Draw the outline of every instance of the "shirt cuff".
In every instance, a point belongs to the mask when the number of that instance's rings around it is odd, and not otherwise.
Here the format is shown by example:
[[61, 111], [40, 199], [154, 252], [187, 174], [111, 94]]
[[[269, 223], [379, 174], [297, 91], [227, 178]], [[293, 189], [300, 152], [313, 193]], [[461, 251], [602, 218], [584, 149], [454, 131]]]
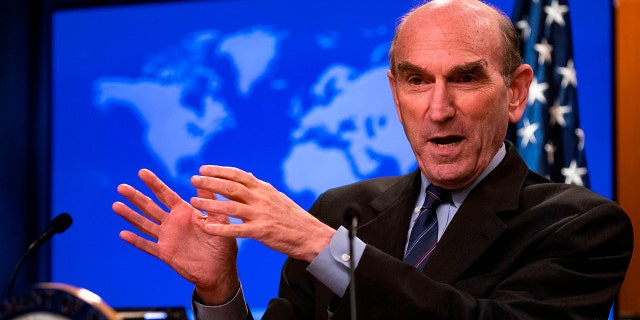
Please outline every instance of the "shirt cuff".
[[343, 296], [350, 282], [350, 259], [354, 259], [354, 266], [357, 267], [361, 257], [362, 257], [366, 244], [358, 238], [354, 238], [354, 254], [349, 254], [350, 239], [348, 230], [342, 225], [336, 232], [332, 238], [329, 246], [323, 249], [307, 268], [312, 275], [339, 296]]
[[245, 320], [249, 312], [243, 295], [242, 286], [240, 286], [234, 297], [228, 302], [222, 305], [216, 306], [207, 306], [202, 304], [194, 289], [192, 301], [195, 319], [209, 319], [232, 320]]

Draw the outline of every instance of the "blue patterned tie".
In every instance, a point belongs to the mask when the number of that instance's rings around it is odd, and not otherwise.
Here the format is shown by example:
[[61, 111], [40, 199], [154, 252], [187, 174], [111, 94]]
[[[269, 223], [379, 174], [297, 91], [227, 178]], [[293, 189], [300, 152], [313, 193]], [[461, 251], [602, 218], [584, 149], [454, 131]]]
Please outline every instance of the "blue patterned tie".
[[437, 244], [438, 236], [438, 226], [436, 210], [439, 205], [450, 198], [451, 191], [431, 184], [427, 188], [425, 201], [418, 216], [417, 220], [413, 227], [409, 238], [407, 250], [404, 258], [404, 262], [414, 266], [419, 269], [422, 269], [427, 259]]

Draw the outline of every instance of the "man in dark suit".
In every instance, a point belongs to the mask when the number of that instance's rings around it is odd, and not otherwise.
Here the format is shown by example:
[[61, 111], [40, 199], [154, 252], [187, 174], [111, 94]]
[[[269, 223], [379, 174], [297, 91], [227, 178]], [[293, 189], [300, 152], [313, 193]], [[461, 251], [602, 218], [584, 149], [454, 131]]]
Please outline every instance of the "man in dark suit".
[[[421, 272], [402, 262], [413, 203], [420, 192], [421, 179], [419, 172], [402, 177], [371, 180], [329, 191], [319, 198], [311, 211], [332, 227], [339, 227], [344, 213], [350, 210], [359, 211], [362, 223], [357, 236], [367, 244], [355, 274], [357, 287], [358, 317], [365, 319], [605, 319], [622, 282], [630, 258], [632, 235], [627, 217], [615, 204], [597, 196], [583, 188], [553, 183], [529, 171], [513, 145], [507, 144], [507, 152], [502, 162], [473, 189], [465, 199]], [[280, 295], [291, 302], [306, 319], [324, 319], [335, 295], [305, 270], [308, 264], [290, 259], [284, 266]], [[336, 319], [349, 319], [348, 290], [340, 303], [333, 306]]]
[[[316, 201], [309, 214], [268, 184], [239, 169], [205, 165], [191, 181], [199, 193], [187, 204], [148, 170], [140, 170], [140, 177], [170, 210], [168, 214], [146, 195], [124, 184], [117, 190], [147, 216], [142, 216], [123, 203], [115, 202], [112, 208], [142, 232], [158, 240], [152, 242], [126, 230], [120, 237], [138, 248], [161, 259], [195, 285], [194, 306], [197, 318], [222, 317], [239, 320], [250, 317], [237, 274], [235, 237], [251, 237], [290, 257], [283, 268], [279, 300], [274, 300], [264, 316], [276, 319], [349, 319], [350, 310], [348, 286], [355, 279], [357, 314], [362, 319], [605, 319], [624, 277], [632, 252], [633, 236], [629, 219], [616, 204], [580, 187], [552, 183], [528, 170], [511, 143], [503, 142], [508, 123], [519, 121], [526, 105], [533, 70], [520, 62], [515, 32], [508, 17], [475, 0], [434, 1], [414, 9], [398, 25], [390, 53], [389, 79], [398, 113], [419, 165], [418, 171], [403, 177], [374, 179], [327, 191]], [[348, 249], [347, 230], [342, 226], [345, 214], [357, 213], [362, 219], [352, 254]], [[228, 216], [242, 218], [243, 224], [229, 224]], [[353, 262], [356, 267], [353, 280], [348, 267]], [[216, 193], [232, 201], [217, 201]], [[416, 238], [413, 233], [426, 227]]]

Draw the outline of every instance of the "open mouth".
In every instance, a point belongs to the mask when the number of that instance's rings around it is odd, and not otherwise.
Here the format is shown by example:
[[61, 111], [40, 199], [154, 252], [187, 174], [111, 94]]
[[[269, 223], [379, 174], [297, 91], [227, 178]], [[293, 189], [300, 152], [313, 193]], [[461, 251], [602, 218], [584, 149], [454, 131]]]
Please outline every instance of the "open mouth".
[[435, 138], [430, 141], [438, 145], [449, 145], [457, 143], [461, 141], [462, 141], [463, 138], [460, 136], [448, 136], [446, 137]]

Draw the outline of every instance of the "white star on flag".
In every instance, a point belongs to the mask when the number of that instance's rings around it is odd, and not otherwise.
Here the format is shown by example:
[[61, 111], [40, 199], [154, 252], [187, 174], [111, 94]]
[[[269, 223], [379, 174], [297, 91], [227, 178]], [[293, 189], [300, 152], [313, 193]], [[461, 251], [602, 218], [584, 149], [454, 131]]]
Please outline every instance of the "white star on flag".
[[546, 25], [550, 25], [555, 22], [562, 26], [565, 26], [564, 14], [568, 12], [568, 6], [564, 5], [559, 5], [557, 0], [553, 0], [551, 5], [544, 8], [544, 10], [547, 15], [545, 23]]
[[538, 64], [541, 64], [550, 63], [552, 60], [551, 52], [553, 51], [553, 46], [548, 43], [547, 39], [542, 39], [540, 43], [534, 45], [534, 48], [537, 53], [538, 51]]
[[529, 121], [529, 119], [525, 118], [524, 121], [523, 127], [518, 130], [518, 134], [521, 138], [521, 147], [525, 147], [531, 142], [532, 144], [536, 144], [537, 140], [535, 136], [535, 132], [537, 131], [539, 127], [539, 123], [535, 123], [531, 124]]
[[561, 173], [566, 177], [565, 182], [567, 184], [575, 184], [581, 186], [583, 186], [582, 174], [583, 175], [587, 174], [587, 169], [583, 167], [578, 167], [575, 159], [571, 161], [571, 162], [569, 167], [561, 169]]
[[579, 128], [575, 128], [574, 132], [578, 139], [578, 143], [577, 148], [580, 152], [581, 151], [584, 149], [585, 141], [585, 135], [583, 129]]
[[567, 106], [560, 106], [557, 101], [553, 106], [551, 106], [549, 110], [550, 114], [550, 121], [551, 125], [555, 125], [556, 123], [563, 127], [567, 126], [566, 125], [566, 122], [564, 116], [564, 115], [569, 113], [570, 111], [571, 113], [571, 107]]
[[542, 103], [546, 103], [546, 99], [544, 95], [544, 93], [549, 87], [550, 86], [546, 83], [538, 83], [537, 79], [535, 77], [530, 85], [530, 89], [528, 99], [528, 105], [533, 105], [533, 104], [536, 100], [541, 102]]
[[516, 27], [521, 30], [521, 32], [523, 35], [525, 41], [529, 39], [531, 32], [531, 28], [527, 20], [521, 20], [516, 23]]
[[576, 71], [574, 65], [573, 59], [569, 59], [565, 67], [558, 67], [557, 70], [558, 74], [560, 74], [563, 78], [561, 83], [561, 87], [566, 88], [570, 83], [574, 88], [577, 87], [577, 78]]
[[590, 184], [590, 177], [586, 171], [587, 165], [585, 147], [584, 133], [580, 128], [579, 107], [577, 89], [577, 76], [572, 44], [571, 19], [569, 0], [515, 0], [512, 20], [521, 39], [520, 49], [524, 63], [529, 64], [533, 70], [533, 78], [530, 86], [527, 105], [523, 115], [517, 124], [509, 128], [508, 139], [513, 142], [529, 168], [535, 172], [553, 181], [579, 184], [588, 188]]

